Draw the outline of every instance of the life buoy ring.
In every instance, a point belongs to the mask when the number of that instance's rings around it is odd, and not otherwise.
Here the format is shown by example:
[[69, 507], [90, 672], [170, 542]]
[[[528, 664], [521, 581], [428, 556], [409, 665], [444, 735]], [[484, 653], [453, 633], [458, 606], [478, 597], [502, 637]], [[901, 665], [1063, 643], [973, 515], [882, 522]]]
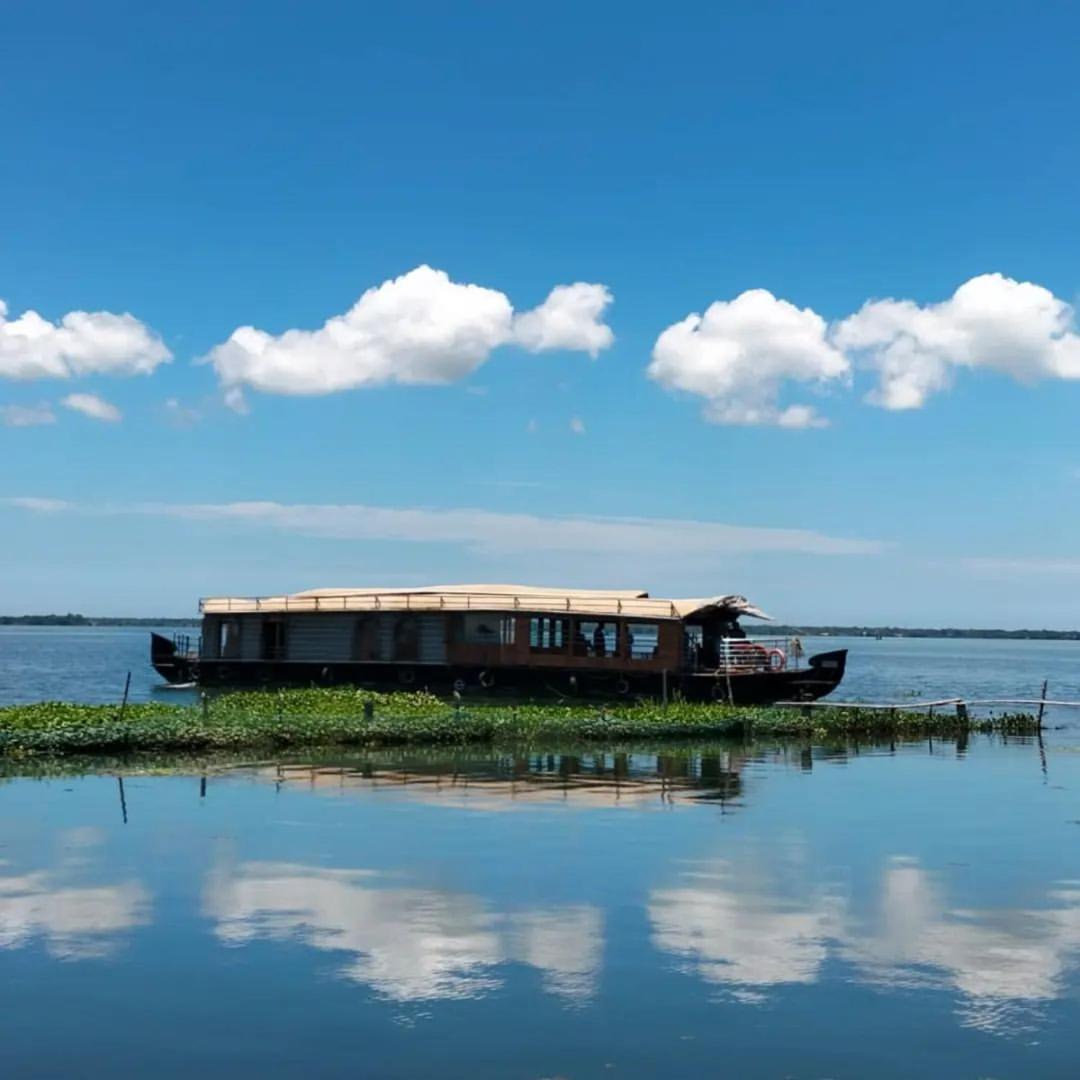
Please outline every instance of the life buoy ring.
[[624, 677], [620, 677], [615, 684], [615, 692], [621, 696], [625, 696], [630, 691], [630, 682]]
[[486, 670], [480, 673], [478, 679], [480, 686], [486, 689], [493, 687], [495, 683], [495, 677]]
[[466, 682], [462, 679], [459, 678], [454, 680], [453, 685], [454, 692], [460, 693], [464, 691], [466, 687]]
[[786, 667], [786, 656], [783, 650], [776, 647], [767, 650], [768, 666], [771, 672], [782, 672]]
[[415, 671], [409, 668], [404, 668], [399, 670], [398, 676], [399, 678], [399, 682], [404, 685], [412, 685], [415, 681]]

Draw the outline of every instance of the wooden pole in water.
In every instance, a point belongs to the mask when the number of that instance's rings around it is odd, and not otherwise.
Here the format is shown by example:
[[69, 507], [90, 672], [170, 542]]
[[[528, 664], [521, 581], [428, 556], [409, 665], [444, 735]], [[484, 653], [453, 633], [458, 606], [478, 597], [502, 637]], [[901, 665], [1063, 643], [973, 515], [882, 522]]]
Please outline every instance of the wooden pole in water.
[[120, 708], [118, 716], [118, 720], [122, 722], [124, 717], [128, 700], [131, 680], [131, 672], [128, 670]]
[[668, 670], [664, 669], [662, 673], [662, 701], [664, 706], [666, 707], [668, 703]]
[[1047, 696], [1048, 683], [1048, 679], [1044, 679], [1042, 687], [1037, 719], [1038, 728], [1041, 730], [1043, 725], [1043, 719]]

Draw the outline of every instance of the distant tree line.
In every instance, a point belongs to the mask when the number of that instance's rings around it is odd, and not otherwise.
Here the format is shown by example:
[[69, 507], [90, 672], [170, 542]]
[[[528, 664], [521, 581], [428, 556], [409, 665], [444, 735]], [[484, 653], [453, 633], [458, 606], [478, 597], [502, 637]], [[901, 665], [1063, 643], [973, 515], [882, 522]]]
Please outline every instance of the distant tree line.
[[65, 626], [70, 627], [93, 626], [181, 626], [198, 625], [198, 620], [191, 618], [143, 618], [121, 617], [88, 617], [81, 614], [69, 613], [61, 614], [6, 616], [0, 614], [0, 625], [47, 626]]
[[1080, 640], [1080, 630], [1019, 629], [1015, 630], [962, 628], [932, 628], [837, 626], [811, 627], [776, 626], [770, 627], [769, 632], [782, 636], [795, 635], [818, 636], [884, 637], [1026, 640]]

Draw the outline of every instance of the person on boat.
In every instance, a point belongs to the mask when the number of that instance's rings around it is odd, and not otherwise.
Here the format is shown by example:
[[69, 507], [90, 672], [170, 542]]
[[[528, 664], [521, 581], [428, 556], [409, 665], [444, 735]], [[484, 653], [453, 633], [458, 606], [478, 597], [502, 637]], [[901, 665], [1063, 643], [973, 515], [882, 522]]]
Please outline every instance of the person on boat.
[[575, 623], [575, 629], [573, 647], [573, 654], [577, 656], [587, 656], [589, 651], [589, 643], [580, 623]]
[[598, 623], [593, 634], [593, 652], [596, 657], [604, 657], [606, 654], [606, 646], [605, 623]]

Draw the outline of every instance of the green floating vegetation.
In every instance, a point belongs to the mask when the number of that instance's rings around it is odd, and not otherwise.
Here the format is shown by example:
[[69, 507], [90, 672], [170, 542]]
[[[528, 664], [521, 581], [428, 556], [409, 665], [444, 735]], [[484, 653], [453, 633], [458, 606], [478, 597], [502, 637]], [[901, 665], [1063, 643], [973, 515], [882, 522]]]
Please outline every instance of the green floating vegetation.
[[449, 703], [425, 692], [383, 694], [351, 688], [314, 688], [224, 693], [188, 706], [167, 704], [91, 705], [52, 702], [0, 707], [0, 755], [120, 754], [144, 751], [202, 752], [206, 751], [325, 746], [459, 745], [468, 743], [517, 744], [557, 740], [616, 742], [673, 738], [774, 736], [873, 737], [953, 736], [976, 732], [1035, 734], [1040, 726], [1029, 713], [970, 718], [955, 711], [926, 711], [872, 708], [741, 707], [720, 704], [635, 702], [621, 705], [571, 704]]

